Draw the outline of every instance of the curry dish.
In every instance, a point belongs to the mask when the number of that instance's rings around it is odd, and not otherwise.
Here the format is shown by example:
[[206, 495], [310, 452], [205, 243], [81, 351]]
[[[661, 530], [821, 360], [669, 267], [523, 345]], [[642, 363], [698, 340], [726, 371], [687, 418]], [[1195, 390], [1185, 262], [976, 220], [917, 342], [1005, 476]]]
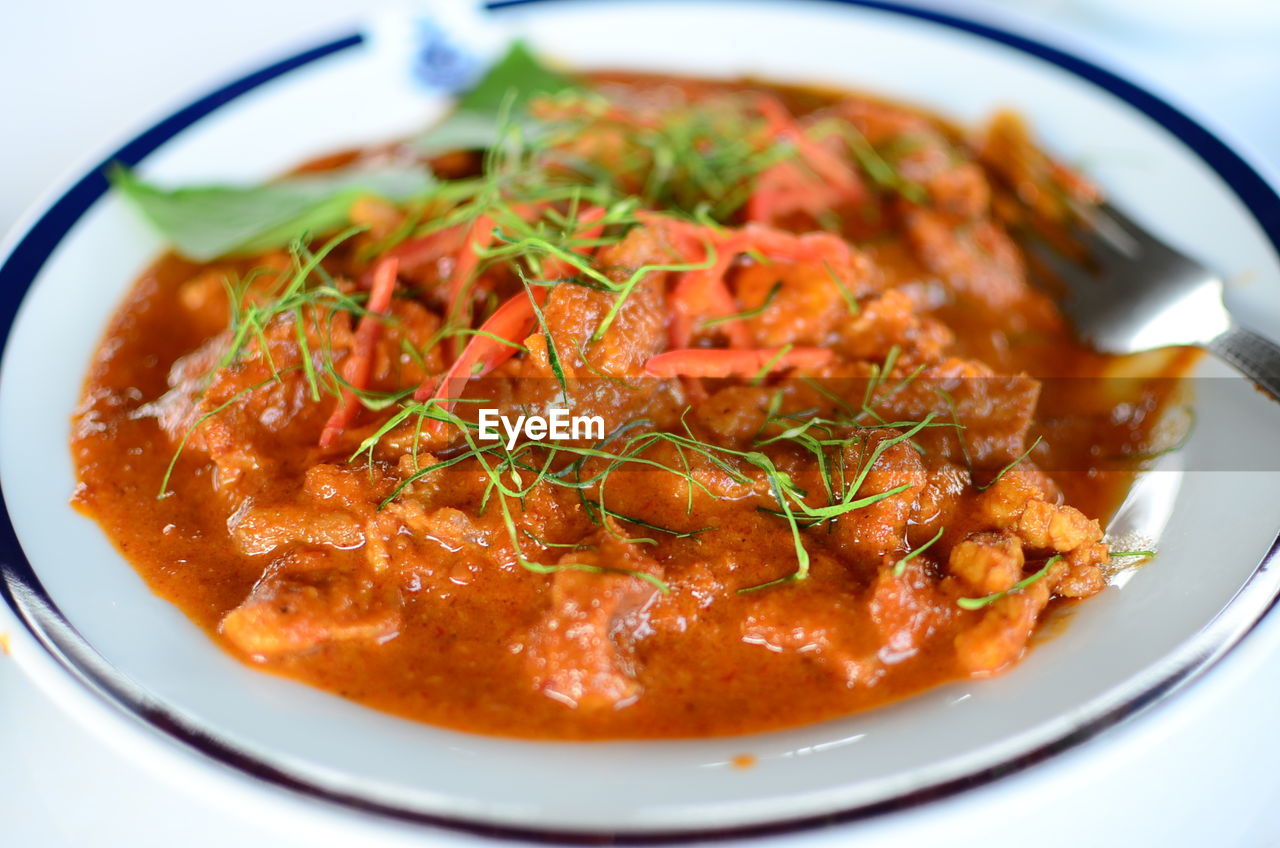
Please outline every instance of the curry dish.
[[[165, 194], [124, 173], [118, 184], [178, 245], [141, 276], [112, 320], [92, 365], [74, 425], [78, 509], [95, 518], [152, 587], [242, 661], [402, 716], [467, 731], [547, 739], [674, 737], [752, 732], [812, 722], [884, 704], [948, 681], [996, 674], [1017, 663], [1048, 616], [1105, 588], [1114, 560], [1102, 527], [1127, 490], [1173, 381], [1105, 382], [1119, 362], [1080, 347], [1049, 295], [1032, 286], [1018, 239], [1035, 230], [1044, 237], [1098, 194], [1088, 182], [1036, 150], [1018, 119], [1000, 114], [975, 133], [909, 107], [849, 92], [611, 73], [565, 76], [513, 49], [521, 83], [503, 86], [501, 62], [444, 123], [419, 138], [326, 157], [255, 191], [196, 189]], [[232, 243], [199, 246], [201, 206], [287, 194], [308, 214], [272, 218]], [[602, 421], [603, 437], [484, 439], [476, 421], [485, 407], [511, 419], [559, 410]], [[1144, 373], [1176, 376], [1186, 357], [1170, 354]], [[403, 192], [372, 176], [415, 175]]]

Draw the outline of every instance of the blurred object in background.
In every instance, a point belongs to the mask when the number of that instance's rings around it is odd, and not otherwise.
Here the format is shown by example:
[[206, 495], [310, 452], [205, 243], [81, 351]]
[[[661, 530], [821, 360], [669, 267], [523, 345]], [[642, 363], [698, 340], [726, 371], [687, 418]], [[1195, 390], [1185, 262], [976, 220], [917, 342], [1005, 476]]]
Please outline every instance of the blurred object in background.
[[1129, 69], [1175, 101], [1199, 112], [1257, 154], [1276, 172], [1280, 172], [1280, 111], [1273, 107], [1280, 99], [1280, 0], [970, 0], [945, 4], [961, 11], [983, 8], [992, 15], [1008, 13], [1039, 26], [1041, 35], [1052, 41], [1055, 35], [1068, 37], [1069, 44], [1121, 69]]
[[1121, 24], [1140, 36], [1156, 33], [1180, 33], [1197, 38], [1231, 36], [1248, 36], [1259, 38], [1275, 34], [1280, 28], [1280, 4], [1275, 0], [1064, 0], [1055, 5], [1079, 7], [1098, 20]]

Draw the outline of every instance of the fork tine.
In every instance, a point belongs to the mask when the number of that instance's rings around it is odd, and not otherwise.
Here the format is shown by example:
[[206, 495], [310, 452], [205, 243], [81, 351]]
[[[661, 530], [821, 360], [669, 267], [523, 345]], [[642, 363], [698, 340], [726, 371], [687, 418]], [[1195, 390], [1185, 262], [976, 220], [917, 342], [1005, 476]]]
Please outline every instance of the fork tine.
[[1131, 218], [1108, 200], [1104, 199], [1100, 201], [1092, 208], [1101, 213], [1134, 240], [1141, 241], [1151, 238], [1146, 229]]
[[1101, 263], [1132, 262], [1141, 256], [1150, 245], [1150, 238], [1129, 219], [1114, 212], [1112, 207], [1102, 203], [1096, 206], [1086, 207], [1077, 210], [1077, 217], [1070, 227], [1071, 235]]
[[1035, 261], [1046, 269], [1062, 284], [1074, 291], [1085, 285], [1096, 283], [1097, 279], [1089, 270], [1086, 264], [1064, 254], [1042, 237], [1029, 233], [1022, 241], [1023, 248]]

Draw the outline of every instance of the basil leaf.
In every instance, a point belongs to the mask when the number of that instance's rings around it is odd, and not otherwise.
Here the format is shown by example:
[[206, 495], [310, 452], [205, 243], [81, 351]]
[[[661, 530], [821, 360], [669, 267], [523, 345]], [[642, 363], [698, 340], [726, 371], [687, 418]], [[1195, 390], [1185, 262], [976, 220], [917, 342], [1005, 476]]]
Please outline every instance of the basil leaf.
[[[431, 156], [454, 151], [483, 150], [496, 146], [500, 141], [499, 137], [498, 115], [475, 112], [461, 112], [455, 111], [440, 123], [414, 138], [409, 145], [422, 156]], [[521, 126], [523, 136], [527, 138], [533, 123], [513, 116], [512, 120]]]
[[505, 55], [490, 68], [475, 86], [458, 100], [457, 109], [461, 111], [496, 113], [502, 106], [510, 91], [515, 91], [515, 107], [525, 106], [531, 98], [538, 94], [553, 93], [578, 86], [573, 79], [547, 67], [536, 58], [523, 41], [514, 41]]
[[540, 94], [549, 94], [580, 87], [574, 79], [551, 69], [540, 62], [521, 40], [512, 43], [505, 55], [495, 63], [469, 91], [458, 99], [455, 109], [447, 118], [414, 139], [413, 146], [422, 153], [433, 154], [457, 150], [475, 150], [489, 148], [498, 142], [499, 114], [510, 99], [511, 120], [527, 127], [533, 123], [525, 114], [525, 108], [533, 97]]
[[255, 252], [280, 247], [305, 234], [318, 235], [346, 224], [351, 205], [360, 197], [374, 195], [397, 203], [427, 194], [434, 183], [429, 171], [413, 168], [354, 169], [289, 177], [255, 186], [201, 186], [165, 189], [141, 180], [130, 170], [116, 165], [108, 175], [113, 184], [184, 256], [197, 261], [208, 261], [225, 255]]

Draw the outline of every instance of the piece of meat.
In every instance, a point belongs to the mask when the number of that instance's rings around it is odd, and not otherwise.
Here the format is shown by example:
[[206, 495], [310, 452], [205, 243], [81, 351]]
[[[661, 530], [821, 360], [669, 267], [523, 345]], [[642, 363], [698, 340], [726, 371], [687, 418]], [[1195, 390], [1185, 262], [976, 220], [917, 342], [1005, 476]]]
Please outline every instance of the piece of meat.
[[766, 306], [761, 313], [745, 320], [754, 347], [771, 348], [787, 345], [804, 346], [827, 346], [833, 343], [841, 326], [851, 318], [849, 300], [867, 294], [870, 268], [865, 256], [853, 250], [851, 269], [854, 278], [837, 282], [833, 271], [821, 264], [776, 261], [765, 263], [751, 261], [738, 268], [733, 280], [737, 300], [744, 312]]
[[982, 532], [973, 534], [953, 547], [949, 555], [948, 570], [956, 577], [975, 595], [983, 596], [1008, 590], [1022, 578], [1024, 559], [1021, 541], [1011, 533]]
[[879, 154], [902, 178], [923, 188], [923, 197], [913, 199], [921, 205], [929, 206], [947, 215], [962, 218], [976, 218], [986, 213], [990, 204], [991, 190], [983, 169], [967, 159], [966, 153], [941, 132], [935, 123], [921, 115], [900, 107], [854, 97], [841, 102], [834, 110], [858, 129]]
[[1038, 148], [1025, 121], [1015, 112], [1006, 110], [994, 114], [976, 140], [975, 147], [979, 159], [1008, 185], [1017, 198], [1020, 219], [1028, 214], [1041, 223], [1061, 223], [1069, 220], [1076, 214], [1075, 209], [1097, 203], [1101, 196], [1099, 189], [1080, 174], [1052, 159]]
[[699, 424], [729, 447], [742, 448], [750, 445], [760, 432], [765, 422], [769, 403], [770, 391], [762, 387], [744, 386], [728, 386], [717, 391], [693, 409], [693, 414]]
[[917, 557], [904, 568], [901, 574], [894, 574], [896, 560], [887, 558], [871, 588], [868, 604], [869, 617], [875, 627], [881, 643], [876, 656], [886, 666], [902, 662], [915, 656], [940, 624], [946, 621], [951, 608], [939, 596], [921, 558]]
[[[640, 696], [643, 687], [638, 680], [634, 646], [644, 627], [649, 606], [659, 598], [659, 590], [651, 583], [632, 575], [564, 569], [553, 574], [550, 607], [530, 637], [526, 654], [533, 686], [543, 694], [571, 708], [586, 710], [620, 709], [630, 705]], [[600, 533], [597, 549], [577, 551], [562, 556], [560, 567], [573, 564], [658, 575], [662, 569], [635, 546]]]
[[299, 545], [309, 547], [329, 547], [340, 550], [353, 550], [363, 545], [365, 540], [361, 521], [346, 511], [318, 509], [311, 504], [294, 504], [267, 506], [255, 506], [252, 498], [247, 500], [232, 514], [227, 523], [230, 534], [241, 553], [250, 556], [269, 554], [278, 548]]
[[1030, 547], [1061, 552], [1070, 551], [1083, 545], [1099, 541], [1103, 534], [1096, 519], [1090, 519], [1078, 510], [1068, 505], [1055, 505], [1042, 500], [1029, 500], [1023, 510], [1014, 529], [1020, 538]]
[[1066, 567], [1059, 562], [1046, 576], [1023, 589], [1001, 597], [980, 612], [981, 618], [974, 626], [959, 633], [955, 639], [957, 659], [961, 667], [971, 674], [989, 674], [1001, 671], [1013, 664], [1021, 657], [1041, 613], [1050, 600], [1052, 588]]
[[378, 465], [319, 463], [308, 467], [303, 476], [302, 492], [309, 501], [329, 510], [342, 508], [362, 515], [389, 494], [396, 481], [387, 477]]
[[357, 640], [380, 644], [398, 635], [401, 621], [400, 589], [393, 583], [381, 582], [356, 572], [332, 568], [324, 554], [308, 551], [287, 554], [276, 561], [243, 602], [224, 616], [219, 626], [220, 633], [240, 650], [260, 660], [273, 659], [308, 652], [328, 642]]
[[840, 321], [836, 346], [840, 353], [851, 358], [882, 362], [893, 348], [897, 348], [904, 362], [913, 364], [933, 362], [941, 358], [943, 350], [953, 341], [952, 333], [941, 323], [918, 314], [916, 305], [908, 294], [892, 289], [862, 303], [858, 314]]
[[941, 424], [959, 424], [962, 429], [935, 428], [920, 435], [921, 441], [951, 461], [969, 465], [976, 470], [998, 471], [1024, 455], [1028, 448], [1027, 438], [1040, 396], [1040, 382], [1026, 375], [999, 375], [980, 362], [947, 357], [915, 373], [900, 365], [878, 387], [870, 404], [882, 418], [892, 421], [922, 421], [931, 414]]
[[[301, 370], [296, 342], [284, 333], [284, 322], [265, 333], [270, 360], [260, 355], [251, 355], [226, 367], [218, 368], [230, 343], [230, 334], [222, 333], [173, 363], [169, 378], [170, 390], [139, 412], [154, 414], [175, 447], [182, 444], [184, 452], [205, 453], [215, 466], [214, 487], [235, 499], [252, 495], [278, 465], [274, 457], [282, 453], [281, 446], [299, 438], [302, 430], [319, 426], [325, 413], [312, 401]], [[273, 379], [273, 365], [280, 379]]]
[[[991, 198], [991, 188], [981, 167], [971, 162], [955, 162], [953, 158], [947, 166], [928, 174], [919, 180], [926, 190], [931, 204], [945, 214], [962, 218], [978, 218], [989, 210]], [[909, 174], [906, 163], [902, 164], [904, 174]]]
[[[316, 441], [333, 402], [322, 392], [317, 402], [305, 371], [293, 315], [289, 314], [270, 321], [260, 337], [252, 337], [233, 362], [222, 364], [233, 339], [228, 331], [213, 337], [191, 353], [175, 361], [169, 376], [169, 391], [140, 411], [155, 416], [173, 444], [191, 452], [206, 454], [215, 465], [214, 486], [236, 503], [255, 494], [276, 475], [277, 458]], [[439, 324], [433, 315], [418, 304], [397, 301], [393, 319], [375, 347], [370, 390], [390, 391], [423, 379], [423, 368], [438, 363], [439, 352], [429, 352], [424, 363], [406, 354], [400, 342], [422, 347]], [[321, 320], [305, 320], [309, 349], [314, 361], [325, 351], [338, 369], [354, 342], [349, 313], [339, 313]]]
[[[691, 532], [719, 521], [718, 516], [741, 510], [742, 501], [767, 495], [769, 491], [768, 483], [749, 466], [742, 466], [720, 456], [714, 459], [699, 451], [681, 449], [668, 441], [659, 441], [634, 456], [640, 461], [656, 463], [662, 467], [629, 463], [612, 472], [600, 487], [599, 496], [610, 510], [679, 532]], [[604, 466], [602, 461], [595, 461], [585, 464], [583, 476], [588, 478]]]
[[[918, 498], [927, 481], [927, 475], [918, 453], [904, 440], [883, 449], [870, 467], [854, 499], [881, 494], [902, 486], [906, 489], [869, 505], [843, 514], [836, 518], [833, 536], [836, 548], [846, 555], [865, 562], [878, 562], [884, 554], [906, 550], [907, 525]], [[844, 485], [852, 487], [863, 469], [871, 463], [879, 446], [901, 434], [894, 430], [864, 430], [865, 438], [844, 448]], [[816, 472], [805, 475], [805, 487], [811, 496], [823, 491]]]
[[432, 586], [438, 591], [451, 574], [460, 569], [483, 568], [514, 558], [508, 554], [509, 544], [501, 545], [491, 522], [453, 507], [427, 508], [415, 497], [402, 497], [371, 516], [367, 528], [366, 561], [373, 572], [391, 571], [416, 587]]
[[908, 239], [920, 261], [958, 295], [989, 309], [1008, 310], [1032, 292], [1026, 280], [1022, 259], [1017, 247], [1007, 233], [988, 219], [960, 220], [931, 209], [916, 207], [905, 213], [904, 222]]
[[976, 499], [975, 515], [985, 526], [1001, 530], [1009, 530], [1016, 527], [1027, 504], [1033, 500], [1046, 500], [1050, 494], [1046, 479], [1043, 474], [1020, 467], [1006, 472]]
[[971, 478], [968, 469], [957, 463], [929, 456], [921, 459], [926, 463], [927, 481], [920, 493], [910, 520], [911, 528], [922, 542], [931, 538], [938, 530], [952, 525], [958, 509], [962, 506], [962, 496], [971, 484]]
[[[599, 339], [593, 338], [622, 294], [572, 284], [555, 286], [542, 309], [568, 389], [568, 398], [561, 398], [562, 389], [552, 366], [545, 334], [539, 328], [524, 341], [529, 353], [520, 365], [512, 396], [504, 402], [523, 414], [543, 414], [552, 406], [564, 406], [575, 416], [602, 416], [607, 433], [631, 419], [644, 416], [659, 387], [658, 381], [645, 377], [644, 363], [664, 347], [666, 330], [665, 272], [652, 271], [642, 277], [627, 293], [617, 313]], [[634, 228], [622, 242], [601, 249], [594, 263], [617, 283], [623, 283], [643, 266], [669, 263], [671, 258], [649, 228]]]
[[793, 653], [825, 669], [844, 686], [851, 688], [874, 686], [884, 675], [884, 668], [876, 654], [876, 648], [859, 630], [855, 623], [866, 618], [867, 608], [855, 598], [810, 592], [797, 587], [762, 594], [742, 621], [741, 636], [743, 641], [776, 653]]
[[[552, 290], [543, 310], [548, 329], [555, 340], [559, 356], [567, 376], [589, 377], [598, 372], [620, 380], [635, 380], [644, 374], [644, 362], [662, 349], [665, 338], [665, 273], [653, 270], [636, 282], [600, 339], [593, 338], [619, 297], [619, 293], [577, 285], [559, 285]], [[601, 249], [593, 263], [618, 284], [626, 283], [641, 267], [670, 262], [670, 257], [649, 228], [633, 229], [621, 242]], [[540, 333], [530, 339], [530, 366], [525, 369], [524, 376], [552, 376], [546, 359], [545, 340], [539, 345]]]

